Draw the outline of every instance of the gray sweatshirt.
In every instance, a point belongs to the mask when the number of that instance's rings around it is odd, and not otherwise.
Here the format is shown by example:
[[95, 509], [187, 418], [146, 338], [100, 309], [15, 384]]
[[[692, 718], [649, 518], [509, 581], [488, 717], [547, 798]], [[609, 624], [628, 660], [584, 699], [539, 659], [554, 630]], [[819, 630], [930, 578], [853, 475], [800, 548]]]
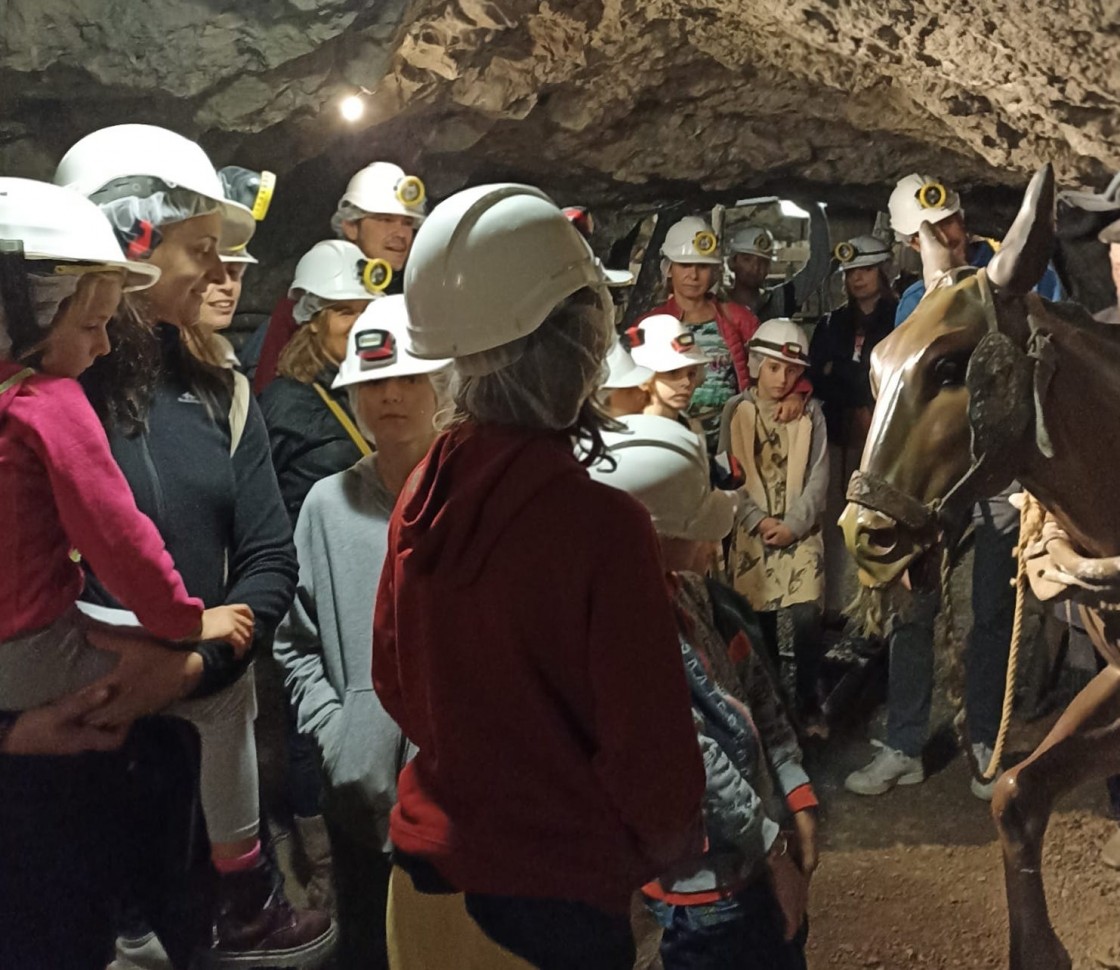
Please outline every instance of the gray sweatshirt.
[[389, 813], [396, 799], [396, 778], [411, 751], [394, 721], [383, 709], [373, 689], [371, 671], [373, 604], [386, 551], [388, 523], [395, 500], [376, 474], [376, 456], [365, 457], [349, 469], [317, 482], [306, 497], [294, 532], [299, 564], [299, 580], [294, 604], [275, 635], [274, 655], [284, 669], [296, 712], [298, 729], [316, 739], [323, 761], [327, 785], [325, 811], [354, 837], [387, 852]]

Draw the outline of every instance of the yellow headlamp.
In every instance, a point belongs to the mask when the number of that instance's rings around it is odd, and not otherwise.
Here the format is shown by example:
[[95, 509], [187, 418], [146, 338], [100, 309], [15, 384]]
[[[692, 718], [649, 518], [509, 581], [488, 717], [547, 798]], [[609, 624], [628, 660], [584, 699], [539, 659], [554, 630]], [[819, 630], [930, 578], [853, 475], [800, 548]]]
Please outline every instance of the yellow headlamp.
[[264, 221], [273, 197], [276, 184], [276, 174], [269, 171], [261, 171], [260, 176], [260, 182], [251, 209], [253, 217], [257, 222]]
[[716, 236], [713, 232], [706, 230], [702, 230], [693, 237], [693, 246], [697, 253], [703, 256], [708, 256], [714, 254], [718, 246], [718, 240]]
[[372, 294], [380, 294], [390, 285], [393, 275], [392, 267], [386, 260], [378, 258], [366, 261], [361, 272], [361, 280], [366, 290]]
[[400, 203], [407, 207], [416, 207], [422, 205], [426, 197], [426, 191], [423, 181], [415, 176], [405, 176], [397, 182], [395, 189], [395, 196]]
[[835, 246], [834, 255], [837, 260], [842, 263], [848, 262], [855, 258], [857, 252], [854, 246], [850, 242], [842, 241]]
[[937, 182], [927, 182], [918, 190], [916, 196], [920, 206], [924, 209], [935, 209], [944, 207], [948, 197], [948, 193], [945, 187]]

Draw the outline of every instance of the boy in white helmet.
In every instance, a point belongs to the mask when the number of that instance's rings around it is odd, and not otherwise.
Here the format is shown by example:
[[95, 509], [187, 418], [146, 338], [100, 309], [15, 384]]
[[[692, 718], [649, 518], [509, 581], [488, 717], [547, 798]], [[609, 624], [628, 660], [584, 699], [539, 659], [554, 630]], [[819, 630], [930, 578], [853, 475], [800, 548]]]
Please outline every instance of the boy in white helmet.
[[[390, 272], [382, 291], [387, 294], [403, 292], [403, 274], [416, 230], [425, 219], [426, 187], [418, 176], [409, 174], [393, 163], [377, 161], [365, 166], [351, 178], [331, 220], [331, 226], [337, 236], [358, 246], [367, 259], [381, 261]], [[253, 391], [259, 395], [275, 377], [280, 354], [298, 327], [291, 315], [292, 301], [286, 298], [278, 302], [268, 326], [253, 379]]]
[[1104, 228], [1099, 234], [1098, 239], [1109, 248], [1109, 258], [1112, 278], [1116, 296], [1116, 302], [1111, 306], [1097, 312], [1093, 317], [1099, 322], [1114, 324], [1120, 324], [1120, 221], [1116, 221]]
[[623, 417], [623, 431], [605, 433], [609, 460], [591, 467], [594, 478], [630, 493], [648, 509], [658, 536], [669, 591], [678, 617], [678, 633], [706, 775], [704, 815], [709, 844], [642, 888], [645, 897], [663, 930], [660, 953], [664, 970], [687, 970], [699, 966], [721, 970], [803, 970], [807, 888], [816, 863], [816, 798], [801, 764], [801, 752], [762, 656], [752, 648], [760, 635], [751, 620], [751, 610], [730, 589], [703, 576], [707, 563], [734, 524], [736, 503], [729, 494], [710, 488], [702, 444], [676, 422], [649, 414]]
[[819, 719], [817, 678], [820, 656], [820, 613], [824, 581], [824, 556], [821, 522], [827, 496], [829, 468], [825, 421], [818, 403], [810, 401], [800, 419], [783, 425], [774, 415], [782, 399], [792, 391], [808, 366], [808, 340], [802, 329], [790, 320], [774, 319], [761, 326], [750, 343], [750, 361], [754, 383], [748, 392], [728, 403], [723, 415], [720, 445], [737, 459], [746, 475], [739, 521], [730, 553], [732, 583], [758, 613], [773, 660], [778, 661], [777, 627], [779, 611], [787, 611], [792, 621], [797, 711], [809, 727]]
[[[920, 254], [919, 230], [923, 222], [929, 222], [937, 231], [951, 251], [954, 265], [984, 268], [991, 260], [1000, 245], [995, 240], [971, 236], [967, 230], [959, 194], [930, 176], [914, 173], [900, 179], [890, 197], [889, 206], [891, 226], [899, 240]], [[905, 321], [925, 294], [925, 281], [921, 277], [902, 294], [896, 313], [895, 327]], [[1035, 290], [1042, 296], [1053, 301], [1064, 299], [1061, 284], [1053, 267], [1049, 266]]]

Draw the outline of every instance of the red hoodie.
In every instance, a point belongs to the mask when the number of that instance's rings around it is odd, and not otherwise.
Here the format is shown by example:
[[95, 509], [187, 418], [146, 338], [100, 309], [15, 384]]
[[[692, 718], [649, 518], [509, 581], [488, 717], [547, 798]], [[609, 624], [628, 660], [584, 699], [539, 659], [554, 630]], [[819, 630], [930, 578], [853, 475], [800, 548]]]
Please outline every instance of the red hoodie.
[[627, 911], [629, 894], [687, 849], [700, 845], [698, 819], [705, 783], [671, 605], [666, 594], [656, 539], [646, 511], [625, 493], [592, 481], [574, 457], [568, 437], [508, 427], [465, 424], [441, 436], [409, 481], [389, 523], [389, 549], [374, 610], [373, 683], [385, 708], [420, 750], [401, 775], [390, 835], [398, 849], [431, 861], [450, 883], [467, 892], [581, 901], [619, 913]]
[[[0, 535], [4, 536], [5, 566], [0, 571], [0, 641], [47, 627], [75, 602], [83, 586], [83, 572], [68, 554], [76, 546], [111, 593], [136, 614], [148, 631], [166, 639], [181, 639], [197, 632], [202, 618], [202, 601], [189, 596], [155, 526], [136, 506], [131, 490], [113, 457], [105, 433], [77, 381], [35, 374], [0, 394]], [[0, 384], [21, 372], [22, 365], [0, 360]]]

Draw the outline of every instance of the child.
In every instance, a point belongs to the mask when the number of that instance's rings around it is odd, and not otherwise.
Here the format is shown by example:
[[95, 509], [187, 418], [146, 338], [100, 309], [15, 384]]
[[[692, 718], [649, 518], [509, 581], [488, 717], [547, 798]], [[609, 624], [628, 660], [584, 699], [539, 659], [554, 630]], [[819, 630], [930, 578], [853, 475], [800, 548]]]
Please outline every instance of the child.
[[629, 492], [649, 510], [657, 533], [678, 623], [678, 632], [707, 779], [703, 814], [709, 842], [703, 853], [683, 859], [642, 891], [663, 929], [661, 956], [665, 970], [703, 967], [742, 970], [803, 970], [807, 889], [816, 861], [816, 799], [801, 765], [798, 744], [760, 656], [753, 652], [743, 619], [752, 611], [729, 590], [696, 574], [734, 524], [735, 504], [730, 495], [710, 488], [701, 441], [675, 423], [655, 416], [640, 415], [621, 419], [627, 431], [604, 435], [614, 465], [601, 463], [590, 470], [596, 479]]
[[775, 412], [801, 379], [808, 364], [808, 340], [803, 330], [789, 319], [774, 319], [763, 324], [748, 344], [752, 387], [726, 404], [721, 424], [720, 445], [734, 456], [745, 470], [746, 484], [741, 490], [742, 506], [731, 550], [731, 573], [735, 589], [746, 598], [758, 613], [772, 658], [777, 661], [777, 612], [787, 609], [793, 625], [793, 645], [796, 668], [796, 701], [799, 712], [817, 731], [820, 608], [823, 592], [823, 544], [820, 521], [825, 506], [828, 478], [828, 456], [824, 417], [816, 402], [809, 401], [800, 419], [784, 424], [775, 419]]
[[649, 402], [649, 395], [645, 387], [654, 375], [652, 371], [636, 364], [621, 342], [616, 342], [608, 354], [606, 361], [608, 373], [600, 391], [600, 401], [606, 413], [615, 418], [630, 414], [641, 413]]
[[[153, 523], [138, 510], [131, 491], [111, 453], [106, 435], [76, 378], [110, 348], [106, 330], [124, 289], [139, 290], [155, 284], [160, 272], [143, 264], [125, 262], [108, 221], [93, 203], [67, 189], [21, 179], [0, 180], [0, 237], [20, 242], [23, 253], [3, 255], [0, 267], [0, 496], [0, 519], [12, 552], [0, 579], [0, 657], [0, 711], [19, 712], [45, 704], [93, 682], [114, 668], [116, 656], [94, 649], [86, 642], [75, 605], [83, 584], [82, 570], [70, 549], [77, 548], [112, 594], [131, 609], [154, 636], [173, 641], [226, 640], [240, 656], [252, 642], [253, 613], [244, 603], [203, 610], [201, 600], [189, 596]], [[17, 717], [0, 739], [8, 751], [20, 750], [20, 725]], [[189, 705], [176, 705], [171, 711], [189, 718]], [[205, 762], [207, 731], [200, 724]], [[242, 783], [240, 778], [229, 778], [226, 786]]]
[[[650, 400], [642, 413], [672, 420], [696, 434], [705, 448], [709, 445], [700, 419], [687, 415], [695, 391], [702, 381], [709, 360], [696, 344], [696, 338], [690, 329], [674, 317], [666, 314], [656, 314], [647, 317], [629, 331], [634, 362], [652, 372], [652, 376], [641, 386]], [[722, 446], [717, 453], [709, 454], [710, 481], [714, 488], [733, 491], [742, 485], [741, 471]]]
[[627, 333], [631, 342], [631, 357], [635, 363], [653, 373], [642, 386], [649, 396], [649, 402], [644, 409], [644, 413], [676, 421], [698, 434], [703, 435], [703, 428], [698, 421], [687, 416], [688, 409], [696, 388], [700, 385], [708, 359], [696, 344], [695, 336], [676, 318], [667, 314], [655, 314], [644, 319]]

